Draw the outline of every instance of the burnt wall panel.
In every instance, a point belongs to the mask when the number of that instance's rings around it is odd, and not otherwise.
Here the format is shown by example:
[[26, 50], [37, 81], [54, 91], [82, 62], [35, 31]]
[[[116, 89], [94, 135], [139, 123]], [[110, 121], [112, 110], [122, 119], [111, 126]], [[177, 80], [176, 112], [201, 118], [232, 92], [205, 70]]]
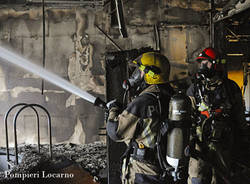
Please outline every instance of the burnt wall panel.
[[[45, 29], [46, 43], [46, 69], [64, 78], [80, 88], [104, 99], [105, 93], [105, 63], [104, 56], [106, 51], [118, 51], [104, 35], [95, 27], [95, 23], [108, 34], [123, 50], [145, 47], [150, 47], [155, 48], [154, 25], [158, 25], [160, 29], [161, 52], [169, 58], [172, 67], [171, 76], [171, 80], [180, 79], [187, 76], [189, 64], [196, 56], [199, 50], [208, 45], [208, 38], [209, 32], [207, 28], [207, 10], [209, 6], [206, 1], [163, 1], [157, 2], [153, 0], [139, 1], [124, 1], [124, 13], [126, 25], [128, 33], [128, 38], [122, 38], [117, 28], [111, 27], [110, 16], [110, 9], [105, 7], [101, 10], [97, 10], [93, 8], [46, 8], [46, 25]], [[3, 115], [11, 105], [19, 102], [38, 103], [45, 106], [49, 110], [52, 115], [54, 133], [53, 138], [55, 142], [65, 142], [70, 141], [76, 143], [85, 143], [99, 140], [98, 132], [98, 128], [104, 126], [103, 121], [103, 111], [73, 94], [69, 93], [45, 81], [44, 95], [41, 95], [41, 79], [37, 76], [16, 67], [8, 65], [4, 63], [0, 63], [0, 105], [5, 108], [0, 109], [0, 115]], [[11, 8], [2, 8], [0, 12], [0, 44], [27, 58], [37, 64], [42, 64], [42, 14], [41, 7], [35, 7], [27, 6], [13, 9]], [[30, 122], [35, 118], [32, 114], [26, 112], [21, 116], [25, 117], [25, 122]], [[27, 133], [29, 136], [34, 137], [33, 133]], [[0, 131], [4, 130], [1, 126]]]
[[207, 24], [207, 20], [206, 15], [204, 12], [198, 12], [194, 11], [191, 9], [185, 9], [178, 7], [174, 7], [168, 8], [170, 7], [166, 8], [165, 8], [161, 16], [162, 20], [162, 21], [166, 22], [170, 24], [197, 24], [195, 25], [204, 24], [202, 25]]
[[197, 68], [197, 63], [196, 65], [195, 59], [199, 53], [202, 49], [209, 46], [209, 40], [207, 34], [209, 36], [208, 27], [204, 26], [197, 26], [189, 25], [191, 26], [183, 25], [167, 25], [160, 27], [161, 43], [162, 52], [167, 56], [170, 62], [171, 66], [170, 80], [177, 80], [187, 78], [191, 73], [195, 72]]
[[155, 46], [154, 41], [154, 37], [153, 26], [148, 27], [144, 26], [132, 26], [132, 27], [128, 29], [128, 34], [130, 35], [131, 45], [129, 49], [135, 48], [146, 47], [150, 47], [154, 48]]
[[128, 4], [124, 4], [124, 13], [126, 18], [125, 22], [129, 25], [141, 26], [146, 25], [153, 25], [157, 23], [159, 19], [160, 13], [160, 11], [158, 11], [158, 3], [157, 3], [153, 0], [146, 0], [142, 1], [130, 1], [126, 3]]
[[74, 48], [74, 43], [70, 37], [71, 36], [62, 36], [60, 37], [50, 37], [46, 39], [46, 62], [45, 67], [50, 71], [60, 76], [67, 77], [68, 77], [68, 68], [67, 70], [68, 63], [69, 58], [72, 53], [72, 49]]
[[209, 41], [208, 37], [209, 33], [209, 27], [207, 26], [192, 26], [186, 28], [186, 37], [187, 53], [187, 57], [186, 61], [189, 63], [193, 63], [200, 52], [201, 50], [202, 49], [209, 46]]
[[[33, 144], [38, 142], [37, 137], [37, 131], [38, 133], [37, 126], [37, 120], [35, 116], [34, 115], [34, 111], [30, 110], [30, 112], [23, 115], [24, 127], [24, 132], [22, 132], [26, 135], [30, 135], [27, 137], [22, 136], [18, 139], [21, 143], [22, 141], [25, 142], [27, 144]], [[40, 122], [40, 133], [41, 143], [49, 143], [48, 134], [48, 128], [47, 117], [46, 115], [42, 113], [39, 118]], [[11, 134], [9, 131], [9, 136], [13, 136], [12, 133], [14, 131], [11, 131]], [[28, 109], [24, 110], [27, 111]]]
[[[96, 14], [92, 10], [80, 11], [73, 9], [54, 9], [49, 9], [46, 13], [46, 35], [46, 69], [68, 80], [77, 86], [91, 93], [96, 96], [104, 97], [104, 62], [101, 55], [104, 51], [105, 39], [96, 33], [94, 23]], [[99, 108], [95, 108], [92, 104], [81, 99], [46, 81], [44, 88], [44, 95], [41, 95], [41, 88], [42, 80], [37, 76], [12, 65], [1, 63], [1, 82], [0, 103], [3, 107], [0, 112], [2, 115], [13, 105], [20, 102], [33, 103], [37, 103], [43, 105], [50, 112], [52, 119], [53, 143], [68, 142], [81, 143], [93, 142], [99, 140], [98, 132], [98, 128], [103, 126], [103, 113]], [[34, 64], [42, 65], [42, 30], [41, 9], [33, 8], [16, 11], [11, 8], [7, 10], [5, 9], [0, 13], [1, 27], [0, 41], [2, 47], [9, 48], [14, 52], [28, 59]], [[24, 126], [19, 125], [18, 131], [22, 130], [25, 134], [19, 134], [19, 142], [36, 143], [36, 132], [29, 131], [35, 118], [34, 113], [25, 110], [20, 116], [20, 123], [25, 124]], [[46, 136], [47, 130], [42, 138], [44, 143], [47, 141]], [[41, 124], [46, 126], [46, 119], [42, 118]], [[1, 125], [0, 129], [2, 132], [5, 127]], [[0, 144], [5, 145], [4, 139]], [[83, 20], [88, 24], [82, 24]], [[42, 127], [43, 131], [47, 128]], [[13, 139], [10, 139], [12, 145]], [[89, 29], [87, 34], [86, 29]], [[12, 119], [9, 123], [12, 124]]]

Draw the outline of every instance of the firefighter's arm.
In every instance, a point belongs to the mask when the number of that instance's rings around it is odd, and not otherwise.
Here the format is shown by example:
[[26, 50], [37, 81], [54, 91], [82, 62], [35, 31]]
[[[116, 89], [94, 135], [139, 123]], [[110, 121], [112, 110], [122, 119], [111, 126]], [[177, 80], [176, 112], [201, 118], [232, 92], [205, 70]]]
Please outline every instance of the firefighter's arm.
[[110, 115], [109, 115], [107, 123], [107, 132], [111, 139], [118, 142], [122, 142], [128, 140], [132, 138], [136, 129], [137, 122], [139, 121], [139, 118], [125, 110], [119, 115], [116, 114], [114, 109], [111, 109]]
[[120, 108], [118, 104], [117, 105], [116, 100], [111, 100], [113, 101], [108, 102], [106, 106], [108, 110], [108, 115], [106, 128], [108, 136], [113, 140], [115, 141], [119, 139], [117, 135], [116, 136], [116, 132], [118, 125], [118, 116], [120, 112]]
[[129, 140], [133, 138], [136, 130], [137, 129], [137, 125], [143, 118], [143, 113], [145, 113], [146, 112], [148, 99], [143, 95], [139, 96], [137, 96], [132, 102], [128, 104], [126, 108], [120, 115], [115, 109], [111, 108], [109, 118], [108, 117], [107, 130], [108, 134], [112, 139], [115, 138], [114, 140], [118, 142], [121, 142]]
[[132, 138], [136, 129], [137, 124], [140, 119], [141, 118], [139, 118], [128, 111], [128, 109], [125, 109], [120, 115], [119, 113], [120, 109], [116, 106], [110, 108], [107, 123], [107, 132], [110, 138], [113, 140], [117, 142], [122, 142], [128, 140]]
[[195, 93], [194, 90], [194, 84], [191, 84], [189, 88], [187, 89], [186, 94], [190, 99], [191, 100], [192, 108], [193, 111], [196, 110], [196, 100], [194, 96], [195, 96], [194, 93]]

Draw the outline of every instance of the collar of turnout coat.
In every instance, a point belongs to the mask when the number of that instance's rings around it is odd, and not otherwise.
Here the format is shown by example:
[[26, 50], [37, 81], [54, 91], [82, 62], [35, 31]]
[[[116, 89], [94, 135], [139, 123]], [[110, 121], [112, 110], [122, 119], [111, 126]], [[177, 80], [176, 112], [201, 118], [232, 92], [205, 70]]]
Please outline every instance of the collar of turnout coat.
[[141, 95], [146, 92], [160, 92], [160, 90], [158, 86], [156, 85], [151, 85], [148, 87], [139, 94]]

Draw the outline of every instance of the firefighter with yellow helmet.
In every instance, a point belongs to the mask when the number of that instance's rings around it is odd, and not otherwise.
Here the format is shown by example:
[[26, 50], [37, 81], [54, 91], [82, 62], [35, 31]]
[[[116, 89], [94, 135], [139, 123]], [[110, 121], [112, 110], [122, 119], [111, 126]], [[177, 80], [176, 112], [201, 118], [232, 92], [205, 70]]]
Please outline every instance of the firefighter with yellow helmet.
[[173, 91], [172, 87], [168, 84], [170, 71], [170, 65], [168, 59], [164, 56], [156, 52], [147, 52], [138, 57], [134, 62], [137, 66], [136, 72], [138, 72], [136, 80], [144, 80], [147, 86], [132, 102], [128, 104], [126, 108], [122, 111], [120, 105], [115, 101], [108, 102], [109, 114], [107, 124], [107, 132], [111, 139], [118, 142], [125, 142], [127, 145], [127, 149], [123, 160], [122, 171], [122, 175], [121, 179], [123, 184], [153, 184], [160, 184], [164, 183], [160, 178], [160, 170], [159, 163], [157, 159], [156, 150], [157, 132], [159, 128], [161, 119], [167, 118], [168, 114], [168, 105]]

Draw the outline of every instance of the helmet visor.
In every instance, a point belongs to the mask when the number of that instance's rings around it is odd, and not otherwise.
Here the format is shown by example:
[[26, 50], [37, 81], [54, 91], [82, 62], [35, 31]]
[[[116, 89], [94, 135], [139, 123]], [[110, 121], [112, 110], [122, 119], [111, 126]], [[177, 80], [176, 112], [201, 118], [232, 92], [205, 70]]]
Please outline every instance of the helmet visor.
[[131, 86], [139, 85], [138, 84], [139, 82], [140, 84], [143, 79], [142, 71], [137, 67], [134, 71], [131, 76], [128, 80]]
[[211, 62], [208, 60], [202, 60], [200, 63], [199, 71], [198, 72], [199, 74], [203, 74], [206, 78], [210, 78], [213, 77], [215, 73], [212, 62]]
[[208, 60], [202, 60], [200, 63], [200, 69], [206, 69], [204, 68], [209, 69], [211, 69], [213, 64], [211, 64], [213, 63]]

